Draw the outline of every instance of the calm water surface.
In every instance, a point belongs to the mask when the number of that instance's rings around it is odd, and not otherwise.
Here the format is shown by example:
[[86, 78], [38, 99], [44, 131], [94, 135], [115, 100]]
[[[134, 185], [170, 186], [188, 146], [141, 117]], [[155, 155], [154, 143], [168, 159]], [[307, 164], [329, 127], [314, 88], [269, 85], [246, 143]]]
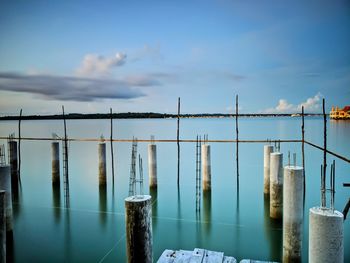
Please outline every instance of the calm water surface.
[[[14, 206], [14, 241], [13, 256], [16, 262], [126, 262], [124, 203], [128, 190], [131, 150], [131, 143], [114, 143], [116, 176], [113, 190], [109, 145], [107, 143], [107, 190], [98, 189], [98, 165], [97, 142], [71, 142], [69, 154], [70, 209], [64, 209], [63, 189], [53, 189], [51, 183], [51, 146], [49, 141], [22, 141], [22, 189]], [[155, 262], [165, 249], [192, 249], [199, 247], [223, 252], [239, 259], [247, 258], [280, 261], [282, 253], [282, 223], [269, 219], [269, 202], [263, 198], [263, 144], [240, 144], [240, 190], [238, 195], [236, 188], [235, 143], [211, 143], [212, 185], [212, 195], [202, 195], [201, 214], [196, 216], [195, 205], [195, 143], [181, 143], [180, 189], [177, 188], [177, 143], [157, 143], [158, 173], [158, 191], [150, 193], [155, 200], [153, 207], [153, 250]], [[240, 139], [301, 139], [300, 119], [264, 118], [244, 118], [239, 120], [240, 130]], [[176, 120], [114, 120], [114, 138], [131, 139], [133, 135], [140, 139], [149, 139], [152, 134], [158, 139], [176, 139]], [[322, 162], [322, 152], [306, 145], [306, 179], [307, 187], [304, 216], [303, 251], [303, 261], [307, 262], [308, 246], [308, 209], [320, 204], [320, 166]], [[209, 139], [235, 139], [234, 121], [230, 119], [183, 119], [181, 123], [181, 139], [195, 139], [197, 134], [209, 134]], [[99, 138], [101, 134], [109, 138], [109, 120], [68, 120], [67, 124], [69, 138]], [[328, 121], [328, 148], [350, 159], [350, 122]], [[51, 133], [63, 134], [63, 121], [22, 121], [22, 137], [51, 137]], [[342, 211], [350, 195], [350, 189], [343, 188], [342, 183], [350, 181], [350, 165], [336, 158], [337, 168], [335, 208]], [[306, 139], [320, 145], [323, 143], [323, 123], [321, 118], [306, 119]], [[282, 143], [281, 147], [286, 165], [288, 151], [297, 152], [297, 163], [301, 165], [301, 143]], [[138, 143], [138, 151], [144, 159], [144, 192], [148, 193], [147, 143]], [[345, 261], [350, 262], [350, 226], [349, 219], [344, 222], [345, 244]], [[17, 121], [0, 122], [0, 137], [17, 131]], [[334, 158], [328, 154], [329, 165]], [[7, 143], [2, 139], [1, 144]]]

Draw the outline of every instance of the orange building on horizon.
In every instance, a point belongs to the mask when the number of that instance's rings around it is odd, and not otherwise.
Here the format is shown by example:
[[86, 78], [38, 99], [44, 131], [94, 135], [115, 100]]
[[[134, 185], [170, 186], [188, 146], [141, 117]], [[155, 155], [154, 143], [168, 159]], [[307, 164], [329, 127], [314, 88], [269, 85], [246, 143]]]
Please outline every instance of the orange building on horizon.
[[330, 113], [330, 118], [333, 119], [340, 120], [345, 119], [349, 119], [350, 121], [350, 106], [346, 106], [342, 109], [340, 109], [337, 105], [336, 107], [332, 106], [332, 109]]

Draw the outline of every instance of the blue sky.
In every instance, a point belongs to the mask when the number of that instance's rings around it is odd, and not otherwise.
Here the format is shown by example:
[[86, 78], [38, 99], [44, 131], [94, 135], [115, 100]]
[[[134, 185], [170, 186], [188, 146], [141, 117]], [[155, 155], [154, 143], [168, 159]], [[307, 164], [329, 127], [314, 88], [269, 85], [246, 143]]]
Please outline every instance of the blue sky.
[[0, 0], [0, 114], [16, 114], [22, 107], [25, 113], [49, 114], [60, 112], [60, 105], [65, 105], [68, 112], [108, 112], [111, 106], [116, 112], [133, 111], [176, 112], [177, 96], [182, 98], [182, 108], [185, 113], [215, 112], [232, 113], [235, 95], [240, 95], [240, 112], [296, 112], [303, 104], [309, 112], [319, 112], [322, 98], [326, 97], [328, 109], [333, 105], [350, 105], [350, 1], [232, 1], [227, 0], [207, 1], [8, 1]]

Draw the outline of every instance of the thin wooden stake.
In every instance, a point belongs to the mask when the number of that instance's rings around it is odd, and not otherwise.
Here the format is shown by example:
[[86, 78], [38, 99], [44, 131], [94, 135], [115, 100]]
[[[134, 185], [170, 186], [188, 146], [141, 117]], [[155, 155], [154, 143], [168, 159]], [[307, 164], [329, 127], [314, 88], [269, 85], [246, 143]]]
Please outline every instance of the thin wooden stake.
[[20, 174], [21, 170], [21, 124], [22, 112], [22, 108], [20, 111], [18, 126], [18, 177], [20, 184], [21, 182], [21, 178]]
[[305, 147], [305, 134], [304, 117], [304, 106], [302, 106], [302, 124], [301, 128], [302, 134], [302, 158], [303, 174], [304, 182], [303, 180], [304, 192], [304, 200], [305, 198], [306, 186], [305, 169], [305, 151], [304, 153]]
[[237, 182], [237, 190], [239, 187], [239, 147], [239, 143], [238, 141], [239, 137], [238, 120], [238, 95], [236, 95], [236, 166], [237, 172], [236, 176]]
[[[324, 139], [323, 164], [323, 169], [322, 186], [323, 192], [325, 191], [326, 181], [326, 174], [327, 162], [326, 158], [327, 152], [327, 123], [325, 109], [325, 100], [323, 97], [323, 104], [322, 106], [323, 110], [324, 128]], [[322, 200], [322, 207], [326, 207], [326, 202], [325, 193], [323, 193]]]
[[178, 109], [177, 126], [177, 148], [178, 152], [177, 150], [178, 155], [177, 158], [178, 156], [177, 171], [177, 184], [179, 188], [179, 184], [180, 168], [180, 151], [179, 134], [180, 117], [180, 96], [178, 99]]
[[112, 183], [114, 187], [114, 160], [113, 143], [113, 115], [112, 108], [110, 108], [110, 118], [111, 128], [110, 139], [111, 155], [112, 171]]

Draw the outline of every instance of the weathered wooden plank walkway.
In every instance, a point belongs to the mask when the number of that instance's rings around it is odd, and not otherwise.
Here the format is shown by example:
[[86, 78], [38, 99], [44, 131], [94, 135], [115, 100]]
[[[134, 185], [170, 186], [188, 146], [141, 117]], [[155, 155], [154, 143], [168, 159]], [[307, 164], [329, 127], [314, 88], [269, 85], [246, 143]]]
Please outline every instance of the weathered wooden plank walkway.
[[[224, 256], [224, 253], [197, 248], [195, 248], [194, 251], [182, 250], [178, 250], [178, 251], [166, 249], [162, 254], [156, 263], [237, 263], [237, 261], [234, 257], [228, 256]], [[244, 259], [239, 262], [242, 263], [276, 263], [278, 262], [263, 261], [259, 261], [247, 259]]]

